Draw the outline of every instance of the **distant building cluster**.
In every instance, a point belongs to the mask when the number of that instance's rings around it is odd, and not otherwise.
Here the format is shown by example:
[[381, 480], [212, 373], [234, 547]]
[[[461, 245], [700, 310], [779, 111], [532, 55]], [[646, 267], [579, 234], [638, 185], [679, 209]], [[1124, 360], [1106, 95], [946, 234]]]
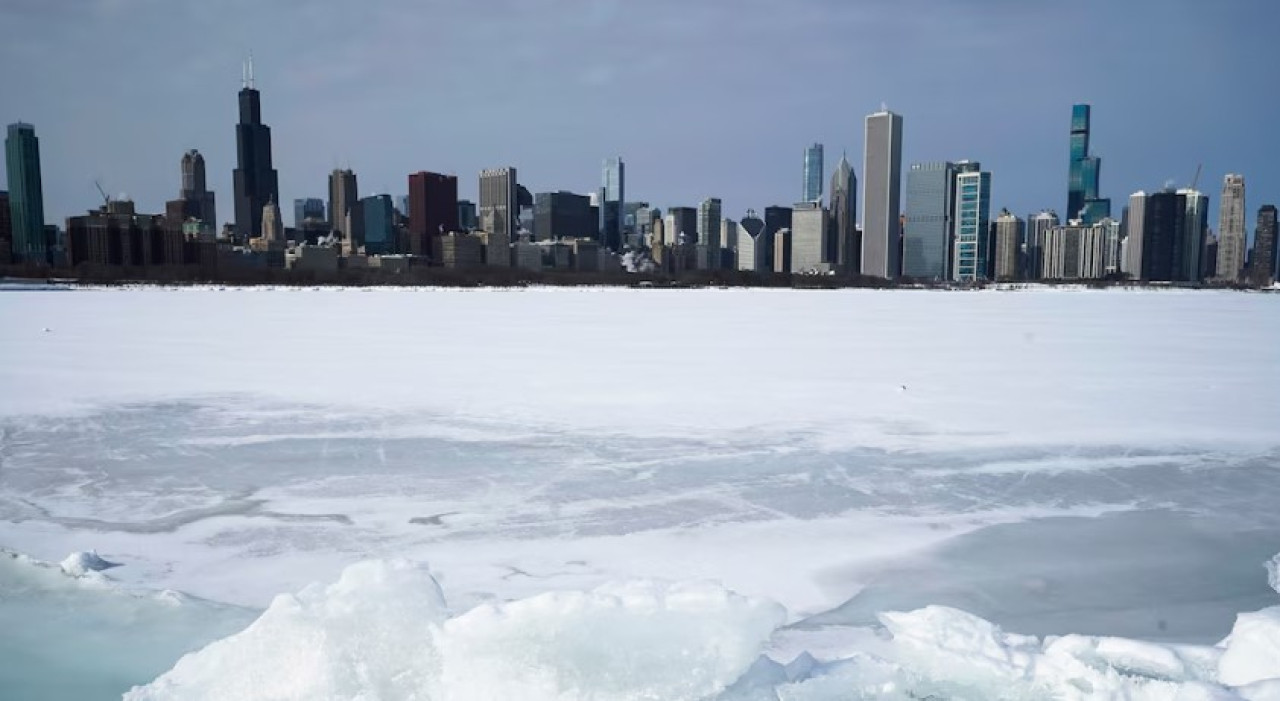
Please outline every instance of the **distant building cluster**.
[[207, 188], [204, 157], [195, 149], [181, 155], [179, 195], [159, 214], [138, 213], [130, 200], [105, 195], [99, 208], [66, 219], [65, 229], [45, 222], [38, 139], [32, 124], [10, 124], [5, 144], [8, 191], [0, 191], [0, 262], [71, 268], [82, 266], [195, 266], [211, 274], [238, 267], [323, 271], [370, 268], [398, 271], [420, 266], [609, 272], [739, 271], [766, 274], [858, 276], [924, 282], [1119, 280], [1269, 285], [1280, 276], [1276, 207], [1268, 203], [1257, 210], [1253, 241], [1249, 246], [1244, 176], [1229, 173], [1224, 179], [1216, 233], [1210, 227], [1208, 197], [1191, 186], [1133, 193], [1118, 214], [1100, 190], [1101, 159], [1090, 151], [1091, 106], [1073, 105], [1070, 123], [1066, 218], [1049, 209], [1022, 218], [1004, 208], [992, 216], [992, 174], [972, 159], [902, 165], [903, 117], [885, 109], [865, 117], [861, 191], [852, 163], [842, 154], [827, 184], [822, 143], [804, 149], [801, 197], [794, 205], [749, 209], [739, 221], [726, 217], [720, 197], [707, 197], [695, 206], [659, 207], [627, 198], [625, 164], [620, 157], [604, 160], [599, 189], [585, 194], [568, 191], [529, 193], [511, 165], [486, 169], [479, 174], [477, 203], [459, 198], [458, 176], [423, 170], [407, 175], [407, 195], [361, 194], [356, 172], [342, 167], [329, 174], [328, 197], [294, 199], [291, 227], [283, 219], [271, 139], [250, 63], [245, 65], [236, 127], [237, 162], [233, 174], [233, 222], [218, 225], [215, 194]]

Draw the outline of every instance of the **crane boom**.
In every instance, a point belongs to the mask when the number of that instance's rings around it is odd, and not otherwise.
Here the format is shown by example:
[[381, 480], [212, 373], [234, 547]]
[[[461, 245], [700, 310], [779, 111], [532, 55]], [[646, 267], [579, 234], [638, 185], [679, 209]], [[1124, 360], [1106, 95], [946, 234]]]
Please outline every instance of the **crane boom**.
[[104, 207], [110, 204], [110, 198], [105, 191], [98, 180], [95, 179], [94, 184], [104, 201]]
[[1195, 175], [1191, 183], [1190, 188], [1192, 190], [1196, 190], [1201, 175], [1203, 163], [1199, 163], [1197, 167]]

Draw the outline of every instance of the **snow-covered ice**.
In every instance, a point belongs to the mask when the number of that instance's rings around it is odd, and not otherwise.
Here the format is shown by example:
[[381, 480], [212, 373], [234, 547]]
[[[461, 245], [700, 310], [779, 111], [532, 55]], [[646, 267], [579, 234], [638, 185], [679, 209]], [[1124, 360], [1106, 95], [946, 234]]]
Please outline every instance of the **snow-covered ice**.
[[[88, 627], [41, 634], [39, 609], [54, 600], [23, 586], [24, 605], [0, 601], [0, 630], [28, 626], [21, 644], [61, 680], [93, 678], [117, 693], [146, 682], [187, 652], [242, 626], [280, 594], [346, 578], [347, 566], [368, 560], [429, 562], [450, 603], [443, 625], [549, 596], [592, 598], [608, 583], [715, 581], [749, 601], [778, 601], [789, 619], [765, 644], [771, 663], [750, 659], [726, 694], [776, 693], [778, 698], [813, 698], [856, 677], [867, 689], [926, 673], [900, 659], [908, 637], [887, 639], [886, 612], [968, 611], [964, 631], [985, 624], [1033, 636], [1009, 648], [1047, 665], [1056, 643], [1083, 665], [1151, 678], [1186, 696], [1194, 684], [1218, 685], [1214, 644], [1231, 633], [1236, 615], [1278, 603], [1261, 566], [1280, 551], [1280, 372], [1280, 295], [1221, 292], [1032, 290], [967, 293], [755, 290], [2, 290], [0, 303], [0, 546], [53, 563], [80, 552], [119, 566], [76, 579], [76, 596], [56, 599], [63, 612], [104, 607], [95, 586], [150, 601], [155, 591], [177, 592], [228, 625], [170, 646], [169, 655], [111, 677], [70, 650]], [[1241, 636], [1240, 660], [1266, 649], [1265, 628]], [[144, 625], [100, 628], [126, 641], [144, 635]], [[820, 662], [809, 674], [782, 665], [808, 653]], [[0, 690], [28, 670], [0, 665]]]

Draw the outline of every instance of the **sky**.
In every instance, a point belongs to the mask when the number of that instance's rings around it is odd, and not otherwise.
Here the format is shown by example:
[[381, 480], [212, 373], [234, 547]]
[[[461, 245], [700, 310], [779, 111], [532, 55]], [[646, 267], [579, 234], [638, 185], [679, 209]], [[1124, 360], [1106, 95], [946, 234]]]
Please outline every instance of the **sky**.
[[361, 195], [405, 193], [408, 174], [422, 169], [458, 175], [460, 197], [475, 199], [480, 169], [512, 165], [530, 191], [597, 189], [603, 158], [620, 155], [627, 164], [627, 199], [666, 208], [720, 196], [727, 218], [800, 199], [804, 147], [824, 143], [828, 179], [843, 151], [862, 178], [864, 117], [884, 106], [904, 116], [903, 172], [913, 162], [972, 159], [992, 172], [992, 216], [1003, 206], [1018, 214], [1066, 207], [1070, 110], [1076, 101], [1093, 104], [1093, 152], [1102, 158], [1102, 195], [1113, 198], [1116, 215], [1131, 192], [1191, 183], [1199, 164], [1215, 230], [1222, 177], [1231, 171], [1246, 175], [1249, 229], [1260, 204], [1280, 202], [1280, 38], [1280, 3], [1270, 0], [610, 0], [0, 0], [1, 121], [30, 121], [40, 138], [47, 220], [57, 222], [102, 203], [93, 182], [133, 198], [142, 212], [160, 212], [178, 193], [180, 156], [192, 147], [204, 154], [221, 221], [231, 220], [237, 98], [243, 60], [252, 51], [287, 221], [296, 197], [327, 197], [327, 174], [337, 166], [356, 170]]

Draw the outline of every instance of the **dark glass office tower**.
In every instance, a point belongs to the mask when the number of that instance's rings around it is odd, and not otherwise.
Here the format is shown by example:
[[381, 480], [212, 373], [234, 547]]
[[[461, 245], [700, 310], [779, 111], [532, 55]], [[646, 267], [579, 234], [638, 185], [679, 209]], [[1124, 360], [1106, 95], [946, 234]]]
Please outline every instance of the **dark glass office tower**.
[[1280, 261], [1280, 240], [1277, 229], [1277, 208], [1273, 205], [1265, 205], [1258, 209], [1254, 243], [1250, 267], [1250, 278], [1255, 284], [1264, 285], [1280, 278], [1280, 270], [1277, 266]]
[[9, 192], [8, 202], [12, 235], [12, 253], [14, 261], [43, 264], [48, 262], [48, 252], [44, 231], [45, 226], [39, 144], [32, 125], [20, 122], [9, 125], [5, 142], [6, 162]]
[[234, 172], [235, 227], [238, 234], [246, 238], [260, 235], [263, 209], [269, 201], [278, 201], [278, 175], [272, 165], [270, 128], [261, 122], [260, 92], [254, 86], [252, 59], [246, 66], [242, 89], [239, 93], [239, 122], [236, 127], [237, 151], [237, 167]]
[[602, 245], [611, 250], [620, 250], [623, 242], [623, 233], [625, 198], [625, 165], [621, 158], [611, 158], [605, 160], [602, 173], [602, 186], [599, 192], [600, 241]]

